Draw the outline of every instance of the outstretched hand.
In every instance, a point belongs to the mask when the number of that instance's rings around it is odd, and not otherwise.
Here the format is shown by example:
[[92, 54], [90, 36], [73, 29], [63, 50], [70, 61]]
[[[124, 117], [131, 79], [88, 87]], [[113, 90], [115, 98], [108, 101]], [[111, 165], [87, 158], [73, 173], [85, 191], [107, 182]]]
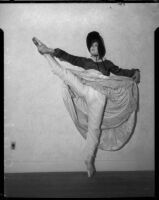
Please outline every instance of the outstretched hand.
[[132, 77], [133, 79], [137, 84], [140, 83], [140, 71], [136, 70], [133, 76]]

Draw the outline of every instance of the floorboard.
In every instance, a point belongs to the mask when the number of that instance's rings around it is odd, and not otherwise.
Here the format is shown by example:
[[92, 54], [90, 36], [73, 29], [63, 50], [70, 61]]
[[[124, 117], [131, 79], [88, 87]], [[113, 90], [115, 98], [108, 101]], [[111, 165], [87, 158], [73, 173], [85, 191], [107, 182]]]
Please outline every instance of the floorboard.
[[154, 197], [154, 171], [146, 171], [124, 172], [110, 172], [97, 172], [93, 178], [87, 178], [87, 174], [84, 172], [64, 172], [42, 173], [11, 173], [5, 174], [4, 189], [6, 197], [30, 197], [50, 198], [86, 198], [94, 198], [117, 197]]

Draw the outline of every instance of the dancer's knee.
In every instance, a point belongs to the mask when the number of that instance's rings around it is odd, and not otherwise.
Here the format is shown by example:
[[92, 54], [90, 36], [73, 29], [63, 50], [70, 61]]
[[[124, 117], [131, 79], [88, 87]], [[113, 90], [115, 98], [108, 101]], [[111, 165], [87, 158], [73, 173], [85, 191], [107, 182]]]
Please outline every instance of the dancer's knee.
[[94, 107], [98, 106], [98, 107], [106, 105], [105, 104], [106, 100], [106, 96], [102, 94], [98, 91], [90, 87], [88, 92], [87, 99], [89, 105]]
[[88, 131], [88, 138], [86, 138], [92, 140], [92, 143], [97, 144], [100, 137], [101, 131], [100, 127], [94, 127], [96, 128], [92, 127], [94, 128], [89, 128]]

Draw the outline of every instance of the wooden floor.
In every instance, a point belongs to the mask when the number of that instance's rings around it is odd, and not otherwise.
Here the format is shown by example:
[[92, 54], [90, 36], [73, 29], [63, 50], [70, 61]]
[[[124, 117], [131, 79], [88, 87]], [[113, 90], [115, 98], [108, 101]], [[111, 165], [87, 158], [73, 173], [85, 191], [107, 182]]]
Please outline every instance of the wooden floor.
[[6, 197], [26, 197], [57, 198], [61, 197], [66, 198], [91, 198], [119, 197], [154, 197], [154, 172], [150, 171], [139, 171], [137, 172], [97, 172], [93, 178], [87, 178], [87, 174], [84, 172], [65, 172], [43, 173], [29, 173], [5, 174], [4, 189]]

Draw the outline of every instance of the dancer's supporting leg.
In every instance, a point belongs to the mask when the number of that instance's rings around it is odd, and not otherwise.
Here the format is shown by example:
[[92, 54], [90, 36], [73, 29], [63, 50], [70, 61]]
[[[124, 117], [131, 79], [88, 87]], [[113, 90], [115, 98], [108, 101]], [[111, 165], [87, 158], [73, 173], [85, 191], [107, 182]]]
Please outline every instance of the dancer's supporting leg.
[[101, 126], [102, 121], [105, 107], [106, 101], [106, 96], [97, 91], [92, 88], [90, 88], [88, 92], [87, 98], [88, 108], [88, 130], [86, 144], [86, 155], [85, 164], [87, 165], [88, 175], [90, 177], [92, 176], [95, 171], [94, 162], [98, 146], [99, 142], [100, 142]]

